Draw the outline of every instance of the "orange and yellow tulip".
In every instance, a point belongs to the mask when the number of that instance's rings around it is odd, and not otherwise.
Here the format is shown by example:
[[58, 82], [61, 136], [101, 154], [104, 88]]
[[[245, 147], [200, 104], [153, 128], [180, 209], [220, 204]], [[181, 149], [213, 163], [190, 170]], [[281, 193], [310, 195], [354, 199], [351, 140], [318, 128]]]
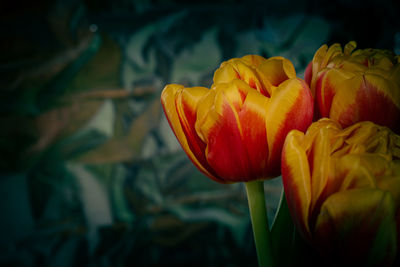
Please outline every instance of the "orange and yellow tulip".
[[282, 153], [282, 175], [286, 198], [293, 219], [297, 228], [306, 240], [331, 261], [342, 266], [389, 266], [393, 261], [398, 250], [400, 223], [400, 137], [387, 128], [370, 122], [360, 122], [344, 129], [336, 122], [330, 119], [324, 118], [312, 124], [305, 134], [299, 131], [291, 131], [287, 136]]
[[371, 121], [380, 125], [386, 126], [397, 132], [400, 130], [400, 57], [388, 50], [372, 49], [359, 49], [355, 50], [357, 44], [353, 41], [345, 45], [343, 51], [340, 44], [335, 44], [329, 47], [324, 45], [316, 52], [312, 61], [308, 66], [305, 73], [305, 79], [313, 93], [316, 103], [316, 118], [326, 117], [330, 118], [340, 123], [343, 127], [347, 127], [359, 121]]
[[178, 84], [170, 84], [165, 87], [161, 96], [161, 101], [167, 118], [176, 136], [187, 155], [199, 170], [212, 179], [220, 183], [243, 182], [272, 178], [280, 173], [280, 159], [282, 146], [287, 133], [294, 128], [304, 132], [311, 123], [313, 111], [313, 102], [310, 90], [306, 83], [302, 80], [297, 78], [294, 68], [290, 61], [281, 57], [275, 57], [267, 59], [260, 56], [250, 55], [239, 58], [235, 58], [222, 63], [219, 69], [215, 72], [211, 89], [203, 87], [192, 87], [188, 88]]

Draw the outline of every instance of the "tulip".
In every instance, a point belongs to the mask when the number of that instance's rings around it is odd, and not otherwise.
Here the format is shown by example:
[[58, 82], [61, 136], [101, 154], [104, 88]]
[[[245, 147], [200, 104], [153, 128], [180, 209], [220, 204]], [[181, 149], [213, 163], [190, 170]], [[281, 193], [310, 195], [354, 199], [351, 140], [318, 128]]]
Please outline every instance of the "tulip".
[[305, 134], [299, 131], [294, 130], [287, 135], [282, 154], [282, 175], [285, 193], [290, 212], [297, 228], [304, 238], [320, 252], [330, 262], [341, 265], [364, 266], [387, 266], [391, 264], [396, 256], [400, 235], [400, 137], [387, 128], [370, 122], [360, 122], [344, 129], [336, 122], [330, 119], [324, 118], [312, 124]]
[[329, 47], [326, 44], [317, 50], [312, 61], [308, 66], [305, 73], [305, 80], [309, 85], [316, 101], [316, 112], [317, 118], [326, 117], [330, 118], [340, 123], [342, 127], [347, 127], [359, 121], [371, 121], [380, 125], [386, 126], [397, 132], [400, 131], [400, 57], [388, 50], [372, 49], [361, 49], [355, 50], [357, 44], [353, 41], [345, 45], [343, 51], [340, 44], [335, 44]]
[[267, 219], [264, 194], [262, 181], [279, 175], [281, 152], [286, 135], [290, 130], [296, 129], [304, 132], [311, 123], [313, 114], [313, 101], [310, 89], [304, 81], [297, 78], [293, 65], [290, 61], [281, 57], [275, 57], [267, 59], [260, 56], [251, 55], [240, 58], [235, 58], [222, 63], [219, 69], [215, 72], [211, 89], [200, 87], [192, 87], [188, 88], [181, 85], [173, 84], [167, 85], [162, 92], [161, 100], [165, 113], [170, 125], [182, 147], [190, 159], [199, 170], [210, 178], [220, 183], [245, 182], [254, 234], [260, 266], [272, 266]]
[[220, 183], [243, 182], [266, 179], [279, 175], [281, 150], [287, 133], [294, 128], [304, 132], [311, 123], [313, 111], [313, 103], [310, 91], [305, 82], [297, 78], [293, 66], [290, 61], [280, 57], [275, 57], [268, 59], [258, 56], [246, 56], [225, 61], [214, 74], [214, 82], [210, 90], [204, 87], [192, 87], [188, 88], [181, 85], [173, 84], [168, 85], [164, 88], [161, 98], [164, 110], [171, 127], [184, 150], [197, 168], [210, 178]]

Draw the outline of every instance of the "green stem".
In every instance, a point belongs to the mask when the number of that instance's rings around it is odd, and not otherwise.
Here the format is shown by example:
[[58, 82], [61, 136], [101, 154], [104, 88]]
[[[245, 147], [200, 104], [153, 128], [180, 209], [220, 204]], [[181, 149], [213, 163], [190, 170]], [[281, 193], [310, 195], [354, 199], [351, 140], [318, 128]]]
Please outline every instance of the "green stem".
[[259, 267], [270, 267], [275, 266], [272, 255], [269, 226], [268, 227], [267, 212], [265, 202], [264, 189], [264, 185], [263, 181], [252, 181], [250, 182], [245, 182], [252, 225], [254, 237], [258, 259]]

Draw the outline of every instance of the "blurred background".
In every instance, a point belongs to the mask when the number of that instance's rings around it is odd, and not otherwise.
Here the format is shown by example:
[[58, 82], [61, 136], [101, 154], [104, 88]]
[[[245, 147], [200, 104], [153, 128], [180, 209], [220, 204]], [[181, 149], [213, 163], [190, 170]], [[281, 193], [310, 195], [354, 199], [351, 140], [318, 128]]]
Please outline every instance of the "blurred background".
[[[160, 103], [160, 93], [167, 83], [179, 83], [188, 86], [211, 86], [213, 73], [222, 61], [248, 54], [257, 54], [265, 57], [284, 56], [292, 61], [300, 78], [314, 53], [322, 44], [345, 43], [354, 39], [360, 48], [385, 48], [400, 53], [400, 39], [399, 2], [394, 0], [366, 1], [298, 1], [236, 0], [206, 1], [160, 0], [87, 0], [53, 1], [2, 1], [0, 8], [0, 156], [0, 266], [145, 266], [162, 265], [221, 266], [257, 266], [257, 262], [243, 184], [220, 185], [203, 176], [190, 162], [180, 147], [166, 121]], [[282, 181], [278, 178], [265, 183], [269, 219], [271, 224], [280, 197]]]

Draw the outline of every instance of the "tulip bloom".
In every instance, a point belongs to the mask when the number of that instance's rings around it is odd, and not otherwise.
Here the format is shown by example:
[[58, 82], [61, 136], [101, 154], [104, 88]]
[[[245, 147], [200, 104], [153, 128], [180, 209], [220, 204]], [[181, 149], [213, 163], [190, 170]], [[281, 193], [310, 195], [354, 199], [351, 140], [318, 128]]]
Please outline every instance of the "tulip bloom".
[[303, 236], [307, 240], [331, 262], [348, 266], [362, 266], [369, 265], [373, 266], [390, 265], [396, 256], [397, 245], [399, 241], [400, 217], [400, 137], [387, 128], [368, 122], [360, 122], [343, 130], [339, 124], [329, 119], [322, 119], [311, 125], [305, 134], [298, 131], [292, 131], [287, 135], [282, 154], [282, 176], [287, 202], [296, 226]]
[[304, 132], [311, 123], [313, 111], [313, 102], [311, 93], [306, 83], [296, 77], [296, 73], [291, 62], [281, 57], [276, 57], [265, 59], [259, 56], [246, 56], [241, 58], [235, 58], [221, 64], [220, 68], [215, 73], [211, 89], [200, 87], [192, 87], [188, 88], [181, 85], [173, 84], [167, 85], [162, 92], [161, 101], [170, 125], [183, 148], [191, 160], [199, 170], [212, 179], [220, 183], [243, 182], [271, 178], [279, 174], [281, 150], [287, 133], [294, 128]]
[[329, 47], [325, 44], [316, 52], [312, 61], [308, 66], [305, 73], [305, 80], [309, 85], [315, 97], [316, 105], [316, 113], [318, 118], [324, 117], [328, 117], [340, 123], [343, 127], [347, 127], [359, 121], [371, 121], [380, 125], [386, 126], [397, 132], [400, 128], [400, 57], [389, 51], [376, 49], [361, 49], [355, 50], [357, 44], [353, 41], [347, 44], [342, 51], [340, 44], [335, 44]]

